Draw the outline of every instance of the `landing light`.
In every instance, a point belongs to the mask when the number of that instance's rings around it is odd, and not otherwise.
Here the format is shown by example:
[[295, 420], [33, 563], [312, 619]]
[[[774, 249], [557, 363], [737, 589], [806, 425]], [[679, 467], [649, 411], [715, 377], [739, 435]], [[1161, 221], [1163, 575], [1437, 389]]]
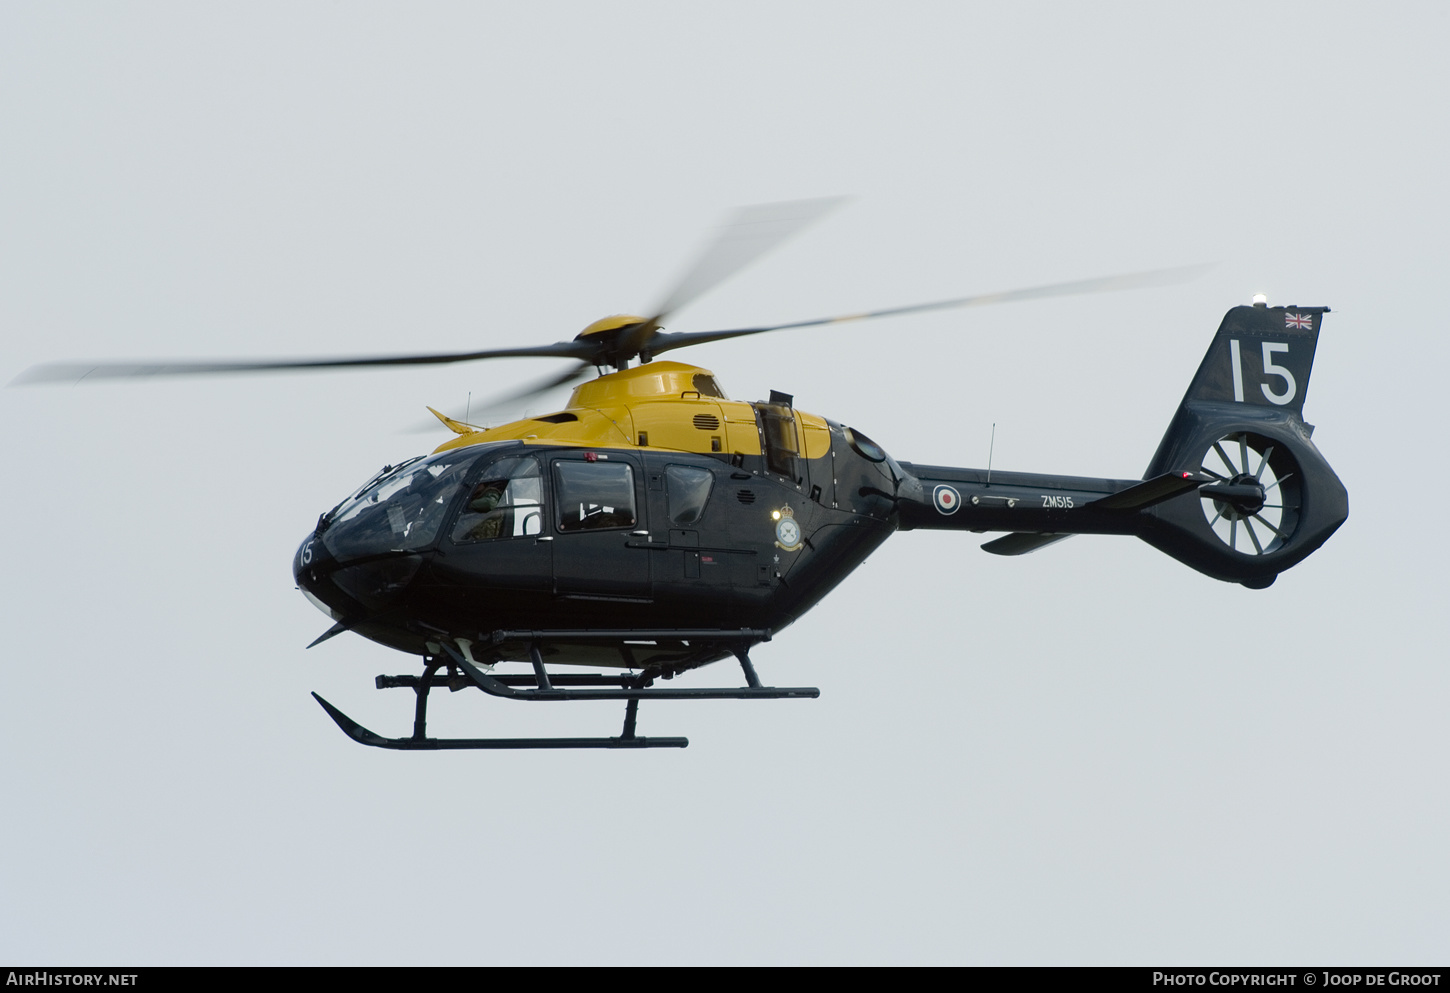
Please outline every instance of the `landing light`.
[[781, 515], [780, 511], [777, 510], [772, 512], [772, 519], [776, 520], [780, 519]]

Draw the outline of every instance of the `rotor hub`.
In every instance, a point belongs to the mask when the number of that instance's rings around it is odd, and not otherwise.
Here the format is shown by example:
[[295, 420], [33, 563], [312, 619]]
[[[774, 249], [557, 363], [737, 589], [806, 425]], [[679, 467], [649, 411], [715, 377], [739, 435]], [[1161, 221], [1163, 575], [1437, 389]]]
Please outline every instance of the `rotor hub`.
[[622, 370], [628, 367], [629, 359], [637, 353], [635, 349], [621, 348], [623, 338], [627, 338], [632, 330], [638, 328], [649, 319], [640, 316], [619, 314], [603, 318], [592, 323], [575, 336], [575, 340], [593, 344], [598, 351], [591, 361], [598, 366], [610, 366]]
[[1230, 519], [1242, 519], [1253, 516], [1263, 509], [1266, 501], [1264, 488], [1253, 475], [1246, 473], [1239, 473], [1230, 478], [1227, 483], [1205, 487], [1205, 495], [1211, 496], [1215, 511]]

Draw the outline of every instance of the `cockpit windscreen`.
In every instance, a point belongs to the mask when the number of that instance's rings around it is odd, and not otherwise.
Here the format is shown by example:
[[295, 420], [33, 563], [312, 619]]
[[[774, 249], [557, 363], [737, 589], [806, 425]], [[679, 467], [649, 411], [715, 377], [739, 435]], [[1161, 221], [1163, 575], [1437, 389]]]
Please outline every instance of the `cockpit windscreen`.
[[407, 551], [423, 548], [434, 540], [467, 471], [480, 453], [475, 449], [470, 451], [451, 451], [409, 463], [381, 476], [335, 512], [323, 536], [324, 544], [338, 560], [393, 551]]

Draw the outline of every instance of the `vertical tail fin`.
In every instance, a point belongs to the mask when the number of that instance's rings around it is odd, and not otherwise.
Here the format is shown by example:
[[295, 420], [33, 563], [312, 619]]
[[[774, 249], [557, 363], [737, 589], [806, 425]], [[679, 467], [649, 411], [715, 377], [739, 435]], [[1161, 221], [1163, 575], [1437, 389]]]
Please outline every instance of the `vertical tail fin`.
[[1146, 479], [1168, 472], [1192, 472], [1213, 479], [1198, 491], [1144, 511], [1151, 518], [1141, 534], [1146, 541], [1204, 573], [1257, 588], [1269, 585], [1278, 574], [1314, 552], [1348, 517], [1347, 490], [1310, 440], [1313, 429], [1301, 419], [1322, 319], [1328, 307], [1234, 307], [1225, 317], [1144, 475]]
[[[1179, 408], [1180, 417], [1190, 405], [1219, 404], [1278, 411], [1301, 419], [1323, 315], [1330, 310], [1326, 307], [1289, 307], [1239, 306], [1227, 312]], [[1147, 478], [1175, 467], [1165, 464], [1174, 454], [1164, 448], [1176, 439], [1176, 417], [1146, 473]], [[1243, 409], [1244, 413], [1253, 416], [1256, 412]]]
[[1221, 401], [1275, 407], [1297, 415], [1301, 413], [1307, 390], [1323, 314], [1329, 311], [1324, 307], [1276, 307], [1235, 307], [1226, 316], [1184, 400]]

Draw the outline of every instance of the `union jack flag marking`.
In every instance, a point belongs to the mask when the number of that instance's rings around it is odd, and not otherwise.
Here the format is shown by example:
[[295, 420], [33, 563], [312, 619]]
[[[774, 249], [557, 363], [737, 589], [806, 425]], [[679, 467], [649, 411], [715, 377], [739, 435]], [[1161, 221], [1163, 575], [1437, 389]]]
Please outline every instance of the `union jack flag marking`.
[[1312, 315], [1302, 315], [1286, 312], [1285, 315], [1285, 325], [1286, 329], [1293, 329], [1312, 330]]

